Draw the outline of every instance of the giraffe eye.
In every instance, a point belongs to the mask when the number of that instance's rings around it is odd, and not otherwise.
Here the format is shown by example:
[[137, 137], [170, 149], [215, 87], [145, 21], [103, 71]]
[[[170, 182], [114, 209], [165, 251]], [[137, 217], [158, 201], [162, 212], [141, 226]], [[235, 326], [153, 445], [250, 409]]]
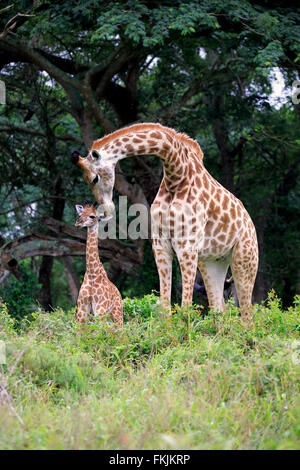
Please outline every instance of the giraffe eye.
[[99, 159], [100, 155], [96, 150], [92, 150], [91, 154], [94, 159], [97, 160]]
[[92, 219], [95, 219], [95, 216], [88, 216]]

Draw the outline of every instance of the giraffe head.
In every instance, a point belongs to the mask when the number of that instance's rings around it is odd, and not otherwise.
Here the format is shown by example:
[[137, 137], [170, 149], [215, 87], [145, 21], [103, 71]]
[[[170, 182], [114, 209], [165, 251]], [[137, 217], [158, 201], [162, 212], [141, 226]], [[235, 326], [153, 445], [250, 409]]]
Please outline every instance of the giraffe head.
[[85, 180], [91, 189], [97, 201], [101, 206], [103, 212], [106, 217], [113, 212], [115, 207], [112, 200], [113, 194], [113, 190], [115, 179], [115, 166], [117, 162], [115, 159], [111, 160], [108, 158], [103, 158], [103, 152], [92, 148], [85, 159], [76, 150], [72, 152], [71, 160], [83, 170]]
[[75, 224], [76, 227], [89, 227], [94, 225], [98, 223], [99, 220], [102, 220], [101, 216], [97, 212], [96, 205], [97, 207], [97, 202], [93, 203], [95, 204], [90, 205], [85, 201], [83, 206], [81, 205], [76, 205], [76, 210], [79, 216]]
[[[167, 128], [156, 123], [140, 123], [123, 128], [94, 141], [90, 149], [86, 158], [82, 158], [77, 150], [73, 151], [72, 156], [72, 162], [80, 167], [84, 173], [84, 178], [90, 187], [96, 200], [103, 208], [105, 216], [114, 211], [114, 205], [112, 199], [116, 164], [122, 159], [135, 155], [150, 155], [154, 154], [162, 158], [166, 163], [165, 168], [172, 181], [170, 185], [175, 185], [185, 177], [186, 173], [186, 153], [182, 152], [180, 157], [178, 150], [181, 141], [191, 147], [198, 155], [202, 159], [203, 155], [197, 142], [189, 138], [184, 134], [178, 134], [173, 129]], [[174, 182], [174, 175], [178, 172], [175, 183]]]

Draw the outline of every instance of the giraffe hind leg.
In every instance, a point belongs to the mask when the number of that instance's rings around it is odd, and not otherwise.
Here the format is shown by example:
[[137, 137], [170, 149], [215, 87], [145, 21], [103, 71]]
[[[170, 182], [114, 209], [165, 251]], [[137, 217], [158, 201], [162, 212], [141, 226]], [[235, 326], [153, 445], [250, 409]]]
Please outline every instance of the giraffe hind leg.
[[240, 308], [242, 319], [248, 321], [252, 321], [252, 294], [257, 273], [258, 261], [257, 251], [253, 245], [247, 245], [239, 241], [236, 245], [233, 250], [231, 264], [231, 268]]
[[123, 325], [123, 307], [121, 295], [119, 299], [118, 297], [115, 301], [115, 302], [111, 315], [115, 323], [119, 325], [121, 328]]

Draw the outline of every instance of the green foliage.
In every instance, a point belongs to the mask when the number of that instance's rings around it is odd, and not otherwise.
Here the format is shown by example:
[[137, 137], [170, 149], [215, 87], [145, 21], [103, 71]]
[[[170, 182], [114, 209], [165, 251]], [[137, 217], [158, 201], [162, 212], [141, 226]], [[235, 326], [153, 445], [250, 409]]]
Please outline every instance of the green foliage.
[[[62, 264], [59, 260], [55, 259], [54, 260], [51, 279], [52, 297], [52, 301], [54, 306], [66, 309], [66, 310], [71, 309], [74, 304], [70, 296], [69, 292], [69, 288], [65, 272]], [[81, 264], [85, 265], [84, 259]], [[77, 267], [78, 266], [79, 262], [76, 262]], [[80, 267], [82, 271], [82, 267], [80, 266]], [[85, 267], [83, 265], [83, 270]]]
[[[1, 298], [0, 299], [0, 334], [4, 334], [9, 333], [7, 334], [12, 334], [14, 330], [15, 320], [8, 312], [7, 304], [3, 303], [3, 302]], [[0, 339], [4, 339], [1, 337], [0, 335]]]
[[[278, 66], [288, 86], [299, 75], [299, 9], [295, 7], [267, 6], [249, 1], [181, 0], [158, 2], [127, 0], [56, 1], [32, 2], [15, 2], [1, 14], [2, 30], [11, 18], [32, 8], [30, 18], [17, 17], [15, 29], [0, 41], [3, 74], [7, 87], [7, 105], [1, 107], [0, 120], [1, 244], [32, 231], [46, 232], [44, 217], [52, 216], [58, 195], [65, 201], [64, 221], [74, 224], [74, 202], [90, 198], [90, 191], [77, 168], [70, 166], [69, 155], [72, 148], [78, 148], [85, 156], [87, 143], [111, 129], [139, 121], [157, 121], [197, 138], [205, 154], [205, 167], [223, 184], [226, 162], [231, 164], [232, 190], [244, 203], [254, 220], [262, 244], [260, 268], [283, 301], [271, 291], [266, 302], [255, 306], [253, 329], [242, 324], [238, 309], [229, 301], [223, 315], [194, 306], [186, 310], [175, 305], [173, 317], [167, 319], [159, 307], [157, 295], [152, 294], [137, 298], [158, 288], [158, 279], [150, 244], [145, 242], [144, 260], [137, 277], [122, 273], [118, 277], [118, 286], [124, 296], [125, 327], [117, 329], [111, 321], [92, 321], [82, 329], [75, 321], [75, 309], [46, 313], [32, 306], [39, 285], [27, 261], [20, 262], [22, 281], [16, 281], [11, 275], [0, 289], [0, 340], [5, 341], [8, 365], [0, 368], [1, 395], [0, 410], [0, 447], [6, 449], [142, 449], [146, 448], [253, 449], [299, 449], [300, 411], [299, 390], [300, 340], [300, 297], [292, 300], [299, 278], [300, 257], [299, 118], [291, 102], [276, 107], [270, 102], [273, 72]], [[162, 172], [159, 160], [151, 157], [146, 160], [149, 170], [142, 169], [133, 158], [121, 164], [128, 183], [140, 185], [149, 203], [153, 202]], [[51, 279], [54, 304], [68, 308], [71, 304], [62, 265], [55, 261]], [[180, 301], [176, 288], [180, 280], [178, 263], [173, 271], [173, 301]], [[77, 271], [82, 274], [84, 267], [82, 261], [76, 261]]]
[[127, 320], [138, 317], [144, 319], [148, 319], [153, 317], [157, 318], [158, 312], [158, 305], [159, 299], [154, 293], [149, 295], [145, 295], [142, 299], [135, 298], [137, 297], [123, 299], [123, 306], [124, 316], [125, 320]]
[[10, 276], [0, 288], [0, 296], [6, 304], [12, 318], [16, 319], [19, 323], [26, 315], [30, 315], [36, 303], [36, 296], [39, 286], [37, 278], [30, 268], [27, 259], [19, 263], [19, 267], [21, 275], [20, 280]]
[[283, 49], [279, 40], [274, 40], [269, 43], [265, 48], [259, 51], [257, 55], [254, 59], [254, 63], [258, 64], [255, 70], [260, 73], [261, 71], [265, 78], [270, 74], [272, 67], [276, 66], [280, 58], [283, 54]]
[[194, 1], [184, 2], [173, 2], [173, 6], [161, 4], [154, 7], [151, 5], [147, 6], [138, 0], [131, 0], [123, 2], [115, 2], [108, 4], [104, 10], [99, 16], [97, 23], [99, 25], [92, 37], [92, 42], [99, 42], [99, 40], [110, 40], [122, 32], [127, 38], [135, 43], [141, 42], [144, 47], [151, 47], [164, 44], [170, 37], [173, 30], [178, 31], [183, 36], [190, 35], [196, 32], [197, 27], [205, 25], [206, 27], [219, 28], [219, 25], [214, 16], [209, 14], [207, 6], [204, 4], [200, 6], [198, 2]]
[[[51, 313], [35, 312], [31, 323], [24, 324], [18, 336], [9, 325], [6, 331], [7, 369], [3, 370], [0, 379], [10, 397], [15, 414], [3, 402], [0, 408], [1, 437], [0, 444], [1, 449], [170, 449], [174, 448], [199, 449], [299, 449], [300, 404], [299, 399], [300, 341], [299, 335], [300, 299], [296, 297], [294, 306], [285, 311], [275, 294], [271, 291], [268, 304], [255, 307], [253, 329], [242, 324], [238, 309], [229, 302], [223, 315], [212, 312], [204, 318], [194, 307], [187, 310], [177, 308], [172, 318], [166, 318], [157, 308], [157, 298], [153, 295], [140, 299], [125, 299], [124, 304], [126, 322], [121, 330], [109, 321], [93, 321], [83, 328], [75, 322], [74, 311], [57, 310]], [[0, 321], [7, 322], [7, 309], [2, 305]]]

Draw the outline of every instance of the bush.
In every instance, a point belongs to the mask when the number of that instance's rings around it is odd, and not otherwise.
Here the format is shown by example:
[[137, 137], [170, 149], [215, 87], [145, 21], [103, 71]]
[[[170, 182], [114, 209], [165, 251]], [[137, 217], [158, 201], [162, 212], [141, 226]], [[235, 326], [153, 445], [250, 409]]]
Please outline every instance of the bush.
[[152, 293], [153, 294], [146, 295], [141, 299], [135, 297], [131, 298], [127, 297], [123, 300], [123, 304], [124, 320], [127, 321], [133, 318], [148, 319], [153, 317], [157, 317], [159, 313], [159, 297]]
[[36, 303], [35, 297], [40, 286], [36, 276], [27, 266], [26, 261], [18, 263], [21, 274], [21, 279], [19, 280], [10, 275], [4, 285], [0, 287], [0, 295], [7, 306], [11, 317], [17, 320], [17, 325], [25, 316], [29, 315], [34, 310]]
[[17, 335], [4, 304], [0, 309], [0, 328], [6, 331], [7, 365], [2, 375], [7, 393], [11, 398], [8, 406], [4, 403], [0, 404], [0, 448], [58, 449], [170, 449], [174, 448], [225, 449], [299, 449], [300, 404], [299, 399], [300, 346], [299, 332], [300, 298], [296, 297], [294, 306], [284, 311], [279, 300], [272, 291], [266, 304], [254, 306], [254, 327], [243, 326], [238, 308], [229, 302], [223, 315], [212, 311], [205, 317], [194, 307], [187, 309], [175, 307], [173, 316], [167, 319], [158, 308], [158, 298], [154, 295], [124, 300], [125, 325], [120, 330], [112, 321], [96, 320], [83, 326], [77, 324], [74, 309], [67, 312], [58, 309], [48, 314], [40, 310], [33, 312], [31, 320], [24, 320]]
[[11, 317], [8, 311], [7, 305], [3, 302], [1, 298], [0, 299], [0, 333], [11, 333], [13, 330], [15, 324], [15, 320]]

